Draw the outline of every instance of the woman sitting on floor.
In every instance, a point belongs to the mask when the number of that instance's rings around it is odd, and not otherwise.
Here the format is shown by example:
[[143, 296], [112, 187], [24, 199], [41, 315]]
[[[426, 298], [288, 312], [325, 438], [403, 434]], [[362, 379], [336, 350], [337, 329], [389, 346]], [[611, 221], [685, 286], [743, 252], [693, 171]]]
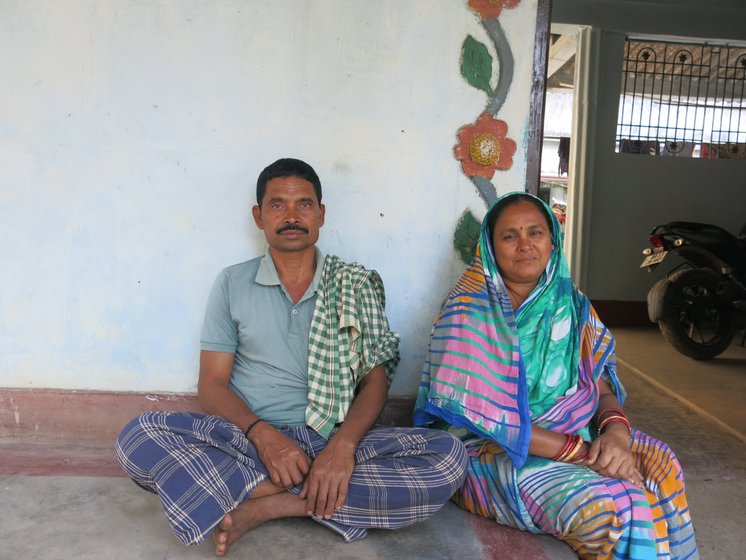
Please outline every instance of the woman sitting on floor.
[[613, 337], [600, 321], [587, 298], [573, 285], [562, 250], [562, 235], [552, 211], [538, 199], [525, 193], [512, 193], [499, 199], [484, 219], [477, 254], [447, 298], [435, 322], [414, 416], [415, 425], [439, 426], [460, 436], [469, 449], [470, 459], [467, 480], [453, 498], [462, 508], [509, 526], [533, 532], [550, 534], [566, 542], [581, 558], [612, 559], [698, 558], [680, 464], [668, 445], [632, 428], [621, 406], [626, 394], [616, 375]]

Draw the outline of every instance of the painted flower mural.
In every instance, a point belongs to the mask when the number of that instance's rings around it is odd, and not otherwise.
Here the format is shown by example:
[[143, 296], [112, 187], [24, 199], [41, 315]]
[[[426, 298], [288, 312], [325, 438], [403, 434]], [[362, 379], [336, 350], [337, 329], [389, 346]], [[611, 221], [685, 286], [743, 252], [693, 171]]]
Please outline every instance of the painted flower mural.
[[455, 157], [460, 161], [462, 172], [469, 177], [488, 207], [497, 199], [497, 191], [491, 180], [497, 170], [505, 171], [512, 167], [516, 146], [515, 142], [507, 137], [507, 123], [497, 117], [508, 95], [513, 79], [515, 61], [510, 44], [495, 14], [504, 7], [512, 7], [519, 4], [521, 0], [470, 0], [469, 6], [481, 16], [480, 22], [491, 42], [498, 59], [497, 70], [493, 64], [493, 57], [488, 47], [469, 34], [463, 42], [460, 60], [460, 70], [463, 77], [470, 85], [486, 93], [486, 106], [475, 123], [461, 127], [458, 132], [459, 143], [454, 149]]
[[[508, 95], [513, 79], [515, 63], [510, 43], [498, 19], [504, 8], [516, 8], [522, 0], [468, 0], [468, 7], [479, 16], [481, 25], [491, 42], [498, 60], [497, 73], [493, 65], [493, 57], [488, 47], [471, 35], [467, 36], [461, 48], [460, 69], [462, 76], [470, 85], [486, 94], [486, 106], [474, 123], [463, 126], [457, 132], [458, 142], [453, 150], [455, 157], [460, 163], [462, 172], [468, 177], [488, 207], [497, 199], [497, 190], [492, 180], [497, 170], [504, 171], [511, 169], [517, 148], [516, 142], [508, 136], [508, 124], [497, 117]], [[479, 223], [467, 209], [459, 221], [454, 236], [454, 245], [465, 264], [470, 261], [476, 246], [475, 231], [478, 239]]]
[[485, 112], [481, 114], [474, 124], [463, 126], [457, 133], [459, 142], [454, 148], [454, 154], [461, 163], [462, 171], [469, 177], [481, 176], [487, 179], [492, 179], [496, 169], [507, 170], [512, 166], [516, 145], [515, 141], [507, 137], [508, 127], [505, 122]]
[[481, 19], [487, 19], [499, 16], [503, 8], [514, 8], [519, 4], [521, 0], [469, 0], [468, 4], [470, 9], [480, 15]]

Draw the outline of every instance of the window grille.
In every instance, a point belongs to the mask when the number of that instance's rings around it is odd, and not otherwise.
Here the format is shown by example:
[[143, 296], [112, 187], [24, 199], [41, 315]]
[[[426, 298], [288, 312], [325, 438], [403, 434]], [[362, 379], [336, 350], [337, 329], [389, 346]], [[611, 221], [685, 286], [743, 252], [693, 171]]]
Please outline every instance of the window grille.
[[626, 40], [616, 139], [616, 152], [690, 157], [746, 159], [746, 48], [707, 43], [695, 44], [632, 40]]

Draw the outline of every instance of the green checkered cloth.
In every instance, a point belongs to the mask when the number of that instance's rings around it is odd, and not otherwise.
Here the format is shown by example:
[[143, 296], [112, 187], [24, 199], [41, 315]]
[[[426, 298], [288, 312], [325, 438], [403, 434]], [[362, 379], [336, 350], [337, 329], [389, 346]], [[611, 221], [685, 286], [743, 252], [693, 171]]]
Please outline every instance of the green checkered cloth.
[[367, 269], [356, 263], [346, 264], [337, 257], [328, 255], [325, 259], [310, 328], [308, 360], [308, 405], [306, 411], [306, 423], [323, 437], [328, 438], [336, 424], [344, 420], [355, 395], [358, 383], [375, 365], [384, 364], [389, 382], [399, 361], [399, 335], [390, 330], [385, 313], [385, 294], [382, 280], [376, 271]]

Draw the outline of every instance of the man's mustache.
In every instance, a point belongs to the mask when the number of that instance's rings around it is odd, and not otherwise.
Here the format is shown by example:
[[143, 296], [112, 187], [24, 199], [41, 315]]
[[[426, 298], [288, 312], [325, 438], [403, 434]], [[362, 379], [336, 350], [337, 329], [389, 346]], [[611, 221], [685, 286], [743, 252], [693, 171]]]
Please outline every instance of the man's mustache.
[[289, 224], [287, 225], [282, 227], [277, 230], [276, 231], [277, 234], [284, 233], [282, 232], [289, 231], [300, 231], [305, 233], [309, 233], [309, 230], [299, 225], [295, 224]]

